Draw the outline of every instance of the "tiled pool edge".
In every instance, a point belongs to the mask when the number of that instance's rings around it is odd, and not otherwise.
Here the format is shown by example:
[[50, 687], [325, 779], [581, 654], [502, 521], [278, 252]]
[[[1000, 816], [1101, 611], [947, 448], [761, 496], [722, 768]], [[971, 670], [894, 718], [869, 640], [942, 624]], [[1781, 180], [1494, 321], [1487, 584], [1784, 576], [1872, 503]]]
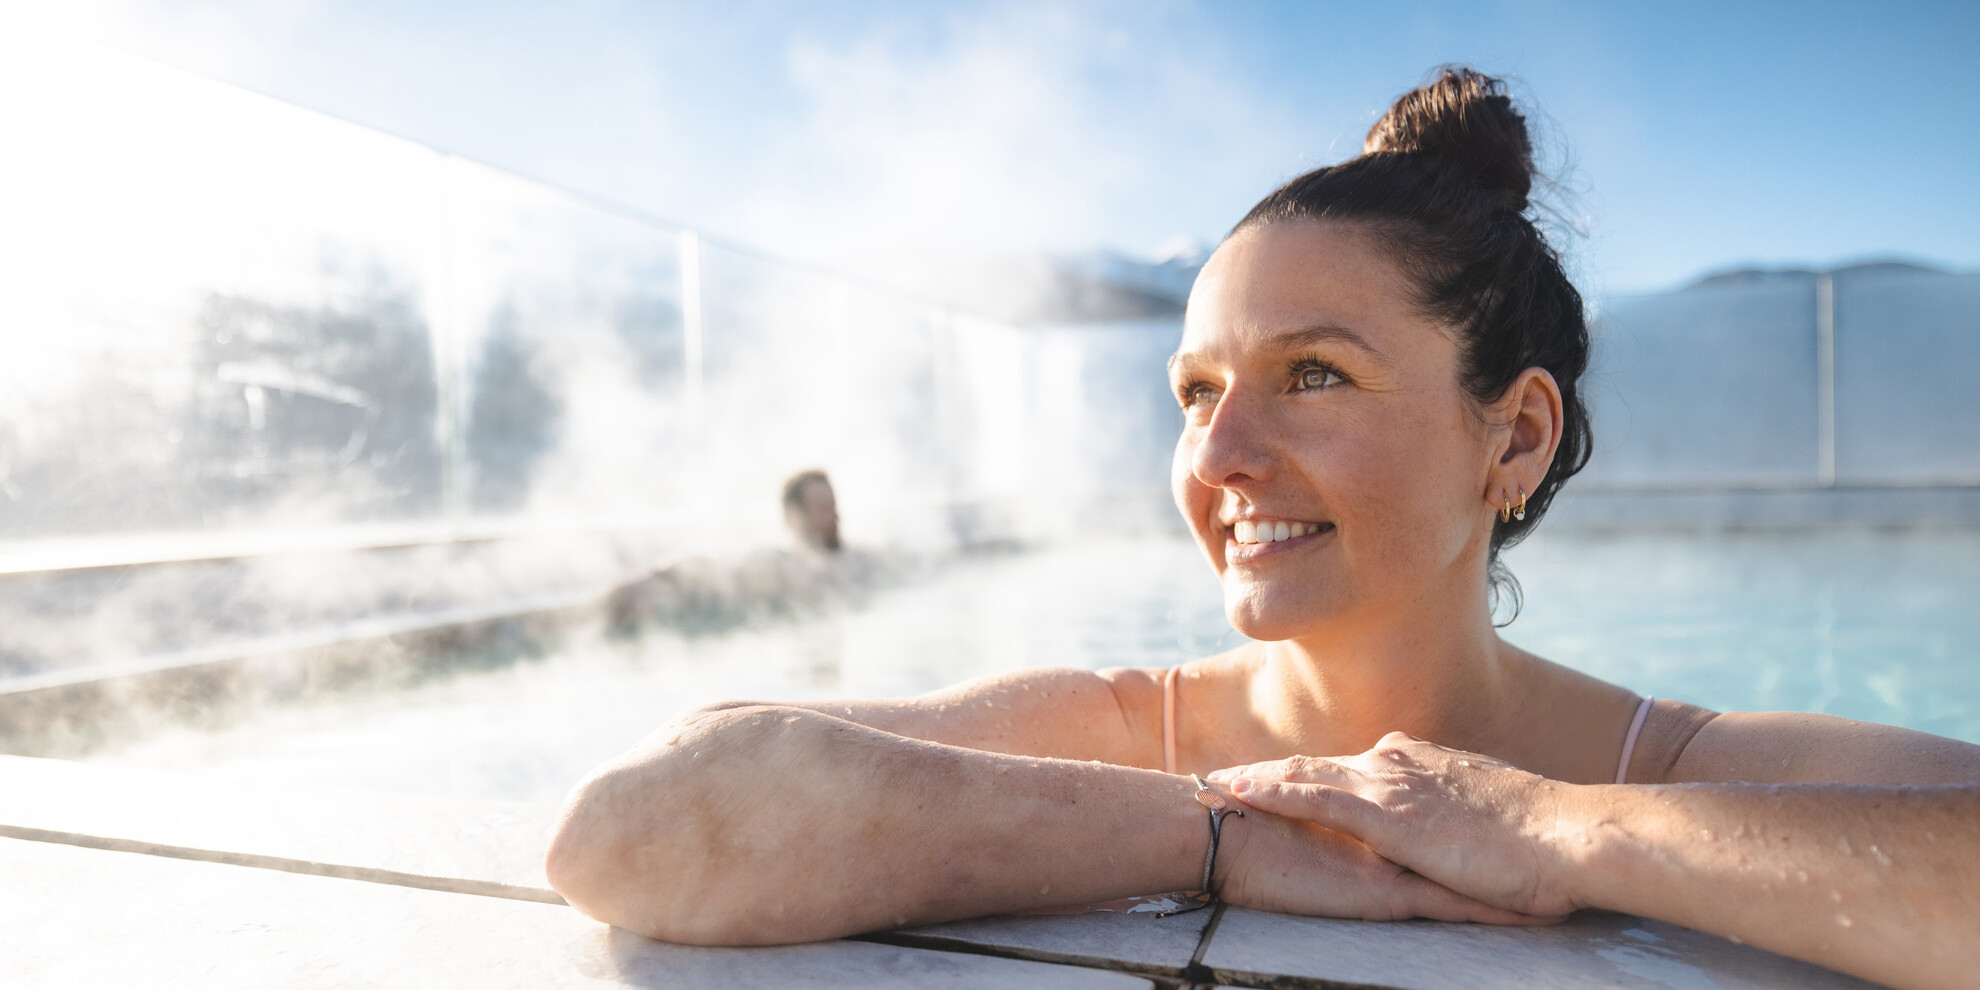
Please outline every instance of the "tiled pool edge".
[[[402, 887], [451, 894], [499, 898], [568, 907], [568, 902], [554, 891], [524, 886], [319, 862], [270, 855], [213, 850], [0, 824], [0, 838], [78, 847], [95, 850]], [[961, 938], [888, 931], [851, 936], [845, 940], [932, 951], [985, 956], [1109, 971], [1148, 977], [1181, 986], [1205, 982], [1204, 974], [1190, 972], [1206, 947], [1214, 923], [1206, 926], [1191, 966], [1182, 968], [1079, 954], [969, 941]]]
[[595, 922], [564, 906], [326, 878], [145, 855], [107, 856], [102, 849], [0, 838], [0, 860], [21, 884], [24, 896], [0, 904], [17, 939], [0, 942], [0, 967], [25, 986], [124, 984], [200, 987], [303, 985], [651, 986], [867, 986], [908, 989], [957, 983], [972, 987], [1109, 988], [1150, 987], [1156, 980], [1116, 971], [1052, 965], [841, 941], [748, 950], [658, 943]]

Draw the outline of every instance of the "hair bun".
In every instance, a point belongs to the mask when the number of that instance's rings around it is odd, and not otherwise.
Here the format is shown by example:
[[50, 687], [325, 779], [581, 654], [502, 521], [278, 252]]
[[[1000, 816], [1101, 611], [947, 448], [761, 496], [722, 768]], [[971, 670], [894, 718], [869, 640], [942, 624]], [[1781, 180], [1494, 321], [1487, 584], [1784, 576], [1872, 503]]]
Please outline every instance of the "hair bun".
[[1364, 142], [1363, 154], [1412, 153], [1433, 156], [1463, 170], [1483, 189], [1501, 194], [1512, 211], [1524, 211], [1533, 180], [1532, 148], [1523, 116], [1515, 110], [1502, 80], [1461, 66], [1440, 67], [1434, 80], [1400, 97], [1370, 130]]

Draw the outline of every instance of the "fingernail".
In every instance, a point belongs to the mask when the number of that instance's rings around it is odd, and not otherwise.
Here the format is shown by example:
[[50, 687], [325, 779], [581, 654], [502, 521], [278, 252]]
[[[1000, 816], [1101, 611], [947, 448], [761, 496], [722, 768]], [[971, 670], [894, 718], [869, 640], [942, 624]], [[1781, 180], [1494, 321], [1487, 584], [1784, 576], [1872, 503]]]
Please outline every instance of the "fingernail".
[[1215, 782], [1221, 782], [1226, 780], [1232, 775], [1233, 771], [1227, 768], [1214, 771], [1207, 775], [1206, 779]]
[[1230, 785], [1231, 790], [1234, 794], [1243, 795], [1251, 791], [1254, 783], [1252, 779], [1248, 777], [1237, 777]]

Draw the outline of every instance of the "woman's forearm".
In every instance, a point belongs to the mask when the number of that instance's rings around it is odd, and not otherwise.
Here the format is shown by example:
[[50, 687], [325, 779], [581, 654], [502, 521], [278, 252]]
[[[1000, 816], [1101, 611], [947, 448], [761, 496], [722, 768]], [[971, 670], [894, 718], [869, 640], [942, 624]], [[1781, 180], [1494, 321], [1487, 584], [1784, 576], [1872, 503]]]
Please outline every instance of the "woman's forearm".
[[553, 884], [580, 910], [622, 927], [667, 940], [723, 944], [761, 944], [821, 939], [889, 927], [1194, 887], [1208, 840], [1204, 817], [1186, 781], [1151, 771], [1101, 764], [1002, 755], [909, 739], [808, 710], [765, 706], [708, 712], [660, 732], [580, 785], [567, 806], [546, 863]]
[[1558, 837], [1573, 866], [1576, 901], [1591, 906], [1661, 918], [1894, 985], [1923, 987], [1965, 985], [1971, 981], [1980, 929], [1980, 786], [1894, 787], [1827, 785], [1682, 784], [1661, 787], [1579, 787]]

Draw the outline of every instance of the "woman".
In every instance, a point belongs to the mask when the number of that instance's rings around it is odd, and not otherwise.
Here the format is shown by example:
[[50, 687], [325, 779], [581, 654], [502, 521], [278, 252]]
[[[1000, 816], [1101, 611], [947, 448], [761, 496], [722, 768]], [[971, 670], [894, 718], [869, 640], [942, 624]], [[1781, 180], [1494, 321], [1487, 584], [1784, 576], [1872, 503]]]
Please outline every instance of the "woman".
[[1526, 213], [1533, 166], [1524, 124], [1495, 80], [1460, 68], [1403, 97], [1371, 131], [1362, 157], [1298, 177], [1257, 205], [1217, 250], [1196, 282], [1171, 377], [1186, 417], [1173, 472], [1174, 497], [1222, 583], [1230, 622], [1257, 643], [1173, 670], [1031, 671], [975, 682], [914, 700], [721, 706], [687, 716], [592, 776], [574, 793], [548, 858], [551, 881], [588, 914], [661, 939], [755, 945], [1167, 891], [1207, 890], [1229, 903], [1313, 915], [1534, 924], [1590, 906], [1657, 916], [1891, 983], [1948, 986], [1968, 975], [1980, 906], [1980, 747], [1890, 727], [1804, 714], [1723, 714], [1635, 694], [1532, 656], [1498, 638], [1489, 603], [1497, 552], [1529, 531], [1590, 450], [1578, 384], [1589, 350], [1580, 299]]

